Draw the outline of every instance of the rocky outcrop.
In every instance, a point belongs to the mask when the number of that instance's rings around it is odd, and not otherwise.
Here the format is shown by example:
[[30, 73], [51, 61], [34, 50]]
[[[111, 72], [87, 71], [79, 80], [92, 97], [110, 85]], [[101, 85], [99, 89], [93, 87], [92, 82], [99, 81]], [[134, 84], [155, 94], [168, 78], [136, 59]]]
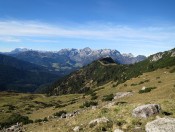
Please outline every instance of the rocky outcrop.
[[153, 55], [151, 60], [149, 61], [155, 62], [153, 61], [157, 61], [162, 58], [163, 54], [164, 53], [158, 53], [154, 55]]
[[61, 118], [68, 118], [73, 117], [79, 114], [80, 112], [80, 110], [77, 110], [70, 113], [66, 113], [68, 114], [63, 113], [60, 117]]
[[151, 122], [148, 122], [145, 127], [145, 131], [148, 132], [175, 132], [175, 119], [173, 118], [161, 118], [157, 119]]
[[146, 104], [148, 105], [143, 105], [138, 107], [133, 110], [132, 115], [135, 117], [143, 118], [147, 118], [153, 115], [160, 113], [161, 107], [157, 104]]
[[116, 95], [114, 97], [114, 99], [117, 99], [122, 98], [128, 96], [132, 96], [134, 94], [131, 92], [120, 92], [116, 93]]
[[98, 118], [93, 120], [89, 122], [89, 127], [93, 127], [97, 125], [98, 124], [104, 124], [102, 123], [106, 124], [110, 123], [110, 120], [108, 118], [104, 117], [100, 118]]
[[172, 51], [171, 57], [175, 57], [175, 51]]

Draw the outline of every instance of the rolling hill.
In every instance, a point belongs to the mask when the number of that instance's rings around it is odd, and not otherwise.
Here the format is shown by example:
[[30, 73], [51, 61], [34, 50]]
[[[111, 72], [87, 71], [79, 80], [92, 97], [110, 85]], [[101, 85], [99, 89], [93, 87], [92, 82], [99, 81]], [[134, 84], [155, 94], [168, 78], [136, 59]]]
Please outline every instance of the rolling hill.
[[[47, 72], [47, 71], [44, 67], [38, 66], [34, 64], [20, 60], [16, 59], [16, 58], [0, 54], [0, 91], [7, 91], [26, 92], [35, 92], [37, 89], [41, 92], [42, 90], [40, 86], [43, 86], [44, 87], [47, 83], [47, 85], [60, 76], [58, 76]], [[39, 86], [41, 90], [41, 91], [39, 90]]]
[[136, 77], [146, 72], [154, 71], [154, 70], [175, 65], [175, 49], [172, 49], [172, 50], [159, 53], [149, 56], [148, 58], [143, 61], [134, 64], [128, 65], [122, 65], [118, 63], [119, 64], [113, 62], [112, 58], [104, 59], [100, 59], [96, 61], [95, 61], [79, 70], [54, 83], [50, 88], [50, 94], [53, 95], [57, 95], [75, 93], [87, 92], [88, 91], [94, 87], [101, 85], [102, 85], [111, 81], [117, 81], [117, 85], [122, 83], [134, 77]]

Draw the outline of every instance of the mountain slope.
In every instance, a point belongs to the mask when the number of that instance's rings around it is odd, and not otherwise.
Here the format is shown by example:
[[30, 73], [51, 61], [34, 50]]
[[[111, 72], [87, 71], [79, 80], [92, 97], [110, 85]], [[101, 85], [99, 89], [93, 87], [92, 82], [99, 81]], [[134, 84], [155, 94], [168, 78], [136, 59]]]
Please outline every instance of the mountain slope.
[[114, 61], [118, 62], [122, 64], [130, 64], [138, 62], [145, 59], [147, 57], [143, 56], [139, 56], [135, 57], [133, 55], [129, 54], [122, 55], [119, 51], [115, 50], [107, 49], [93, 50], [89, 48], [79, 49], [81, 50], [75, 49], [63, 49], [59, 51], [55, 52], [46, 52], [23, 49], [19, 49], [19, 48], [7, 54], [22, 60], [23, 60], [39, 65], [43, 66], [52, 72], [61, 75], [65, 75], [70, 73], [88, 64], [89, 64], [95, 60], [106, 57], [107, 56], [112, 57]]
[[0, 91], [8, 91], [25, 92], [33, 92], [37, 89], [42, 85], [48, 84], [50, 83], [58, 77], [58, 76], [50, 74], [51, 73], [44, 72], [45, 69], [39, 66], [32, 64], [28, 62], [22, 61], [15, 58], [4, 55], [0, 55]]
[[[59, 80], [52, 85], [50, 89], [50, 94], [53, 95], [57, 95], [73, 93], [77, 93], [86, 92], [90, 89], [96, 86], [104, 84], [111, 81], [117, 81], [117, 85], [126, 81], [134, 77], [136, 77], [142, 74], [143, 73], [156, 70], [156, 69], [161, 68], [167, 67], [175, 65], [175, 49], [172, 49], [172, 50], [152, 55], [145, 60], [131, 65], [111, 64], [110, 63], [106, 65], [104, 64], [102, 60], [94, 61], [94, 62], [71, 74], [63, 79]], [[153, 61], [153, 57], [154, 58], [159, 55], [159, 59]]]

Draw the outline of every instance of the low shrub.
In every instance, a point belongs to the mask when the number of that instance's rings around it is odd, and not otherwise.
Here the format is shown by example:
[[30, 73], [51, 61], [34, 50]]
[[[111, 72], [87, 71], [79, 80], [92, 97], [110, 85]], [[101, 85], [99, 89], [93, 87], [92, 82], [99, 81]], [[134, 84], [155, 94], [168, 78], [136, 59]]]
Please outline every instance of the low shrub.
[[114, 97], [114, 95], [112, 94], [107, 95], [103, 96], [103, 97], [102, 101], [112, 101]]
[[147, 93], [156, 88], [157, 87], [148, 87], [143, 90], [139, 90], [139, 94], [146, 93]]
[[124, 84], [125, 87], [127, 87], [127, 84]]
[[2, 128], [6, 127], [5, 128], [15, 124], [18, 123], [23, 123], [25, 125], [26, 124], [33, 123], [33, 121], [28, 118], [30, 117], [19, 115], [21, 114], [12, 114], [7, 120], [1, 123], [0, 124], [1, 129]]
[[132, 83], [131, 86], [136, 86], [137, 84]]
[[98, 102], [90, 101], [85, 101], [82, 106], [79, 107], [81, 108], [93, 106], [97, 106], [98, 104]]

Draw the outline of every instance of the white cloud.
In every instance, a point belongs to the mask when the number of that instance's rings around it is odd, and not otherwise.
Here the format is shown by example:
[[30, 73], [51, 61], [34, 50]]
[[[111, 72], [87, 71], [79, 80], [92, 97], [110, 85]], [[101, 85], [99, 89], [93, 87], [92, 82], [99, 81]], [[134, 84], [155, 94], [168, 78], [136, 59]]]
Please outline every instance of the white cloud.
[[[51, 41], [55, 42], [56, 41], [51, 39], [55, 38], [64, 37], [71, 38], [92, 39], [111, 40], [115, 41], [116, 40], [120, 40], [122, 39], [128, 41], [149, 41], [153, 42], [158, 41], [160, 42], [173, 41], [175, 40], [175, 27], [148, 27], [136, 28], [127, 26], [109, 25], [100, 24], [90, 25], [72, 26], [66, 25], [68, 26], [51, 25], [38, 22], [26, 21], [0, 21], [0, 41], [11, 42], [18, 42], [22, 41], [22, 37], [35, 37], [35, 38], [39, 37], [43, 39], [33, 40], [31, 38], [31, 41], [40, 42], [47, 42]], [[45, 40], [45, 37], [48, 39], [50, 40]]]
[[4, 38], [4, 36], [0, 36], [0, 41], [7, 42], [21, 42], [20, 38], [19, 40], [18, 38], [5, 36]]

